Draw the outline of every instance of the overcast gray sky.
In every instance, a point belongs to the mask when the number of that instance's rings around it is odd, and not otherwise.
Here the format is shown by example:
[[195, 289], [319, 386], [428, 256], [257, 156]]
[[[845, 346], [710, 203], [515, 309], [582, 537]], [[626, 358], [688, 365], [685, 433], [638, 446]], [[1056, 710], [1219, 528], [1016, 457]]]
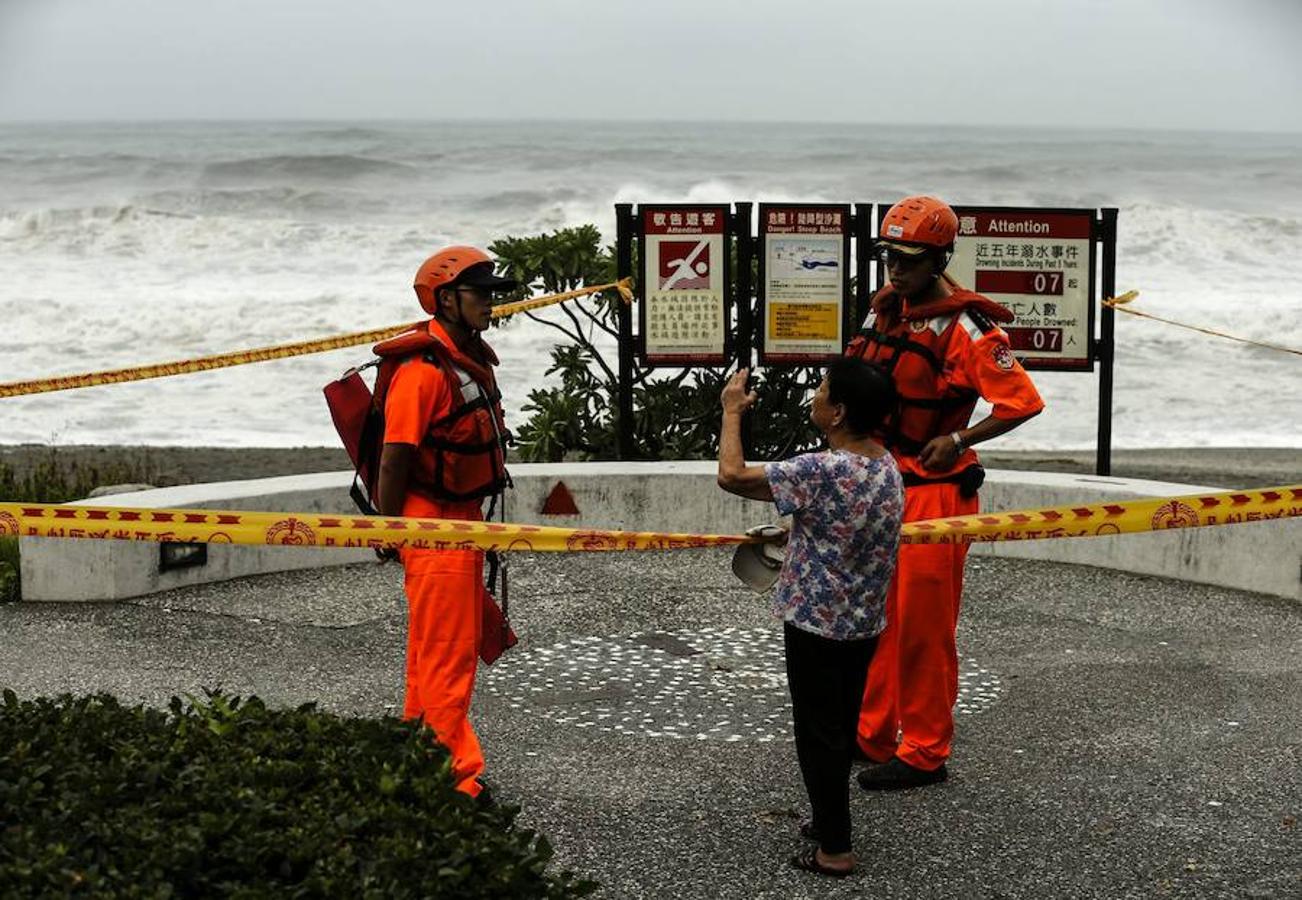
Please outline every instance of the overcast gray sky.
[[0, 0], [0, 120], [485, 118], [706, 119], [933, 123], [1302, 131], [1302, 0], [901, 0], [892, 4], [860, 0], [461, 0]]

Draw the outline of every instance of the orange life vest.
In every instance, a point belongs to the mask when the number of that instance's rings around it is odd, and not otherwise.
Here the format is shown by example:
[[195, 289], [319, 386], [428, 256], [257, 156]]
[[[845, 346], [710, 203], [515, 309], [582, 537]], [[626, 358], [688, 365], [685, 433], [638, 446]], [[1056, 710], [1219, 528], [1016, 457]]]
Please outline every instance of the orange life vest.
[[950, 384], [945, 369], [947, 350], [956, 333], [966, 329], [965, 317], [984, 333], [996, 328], [995, 323], [1013, 321], [1014, 315], [1004, 307], [970, 290], [955, 288], [950, 296], [922, 304], [911, 304], [887, 285], [873, 299], [872, 312], [857, 336], [849, 344], [845, 353], [879, 365], [893, 377], [899, 399], [898, 408], [885, 420], [882, 431], [875, 436], [896, 455], [916, 456], [931, 439], [966, 427], [980, 396], [976, 391]]
[[[407, 487], [436, 500], [474, 500], [497, 495], [511, 483], [505, 468], [505, 448], [508, 438], [492, 368], [499, 361], [489, 346], [481, 343], [485, 364], [479, 364], [443, 342], [426, 324], [374, 346], [378, 359], [349, 371], [324, 387], [324, 394], [335, 425], [356, 471], [350, 494], [363, 513], [376, 514], [387, 393], [394, 375], [403, 364], [432, 364], [441, 370], [451, 391], [452, 407], [446, 414], [428, 424]], [[479, 655], [488, 665], [518, 640], [507, 619], [507, 589], [505, 568], [495, 553], [488, 553], [489, 586], [480, 592], [481, 637]], [[374, 392], [367, 386], [360, 371], [378, 366]], [[498, 572], [502, 575], [500, 609], [492, 596]]]
[[407, 488], [437, 500], [468, 501], [496, 495], [510, 483], [505, 466], [505, 448], [509, 438], [500, 404], [501, 396], [491, 369], [499, 360], [488, 345], [481, 342], [485, 364], [476, 362], [423, 327], [377, 344], [373, 351], [381, 358], [374, 391], [374, 405], [382, 412], [391, 380], [400, 366], [407, 364], [430, 364], [441, 369], [452, 394], [452, 410], [430, 423], [418, 450]]

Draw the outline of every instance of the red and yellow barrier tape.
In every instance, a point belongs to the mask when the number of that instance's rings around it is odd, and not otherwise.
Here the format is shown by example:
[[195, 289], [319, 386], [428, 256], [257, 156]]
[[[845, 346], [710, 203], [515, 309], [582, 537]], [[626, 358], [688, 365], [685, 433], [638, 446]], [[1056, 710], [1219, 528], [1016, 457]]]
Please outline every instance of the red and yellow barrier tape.
[[[213, 355], [186, 360], [104, 371], [0, 384], [0, 398], [58, 391], [166, 377], [317, 353], [378, 342], [425, 323], [423, 321], [311, 340]], [[617, 282], [590, 287], [568, 292], [523, 300], [494, 307], [491, 316], [498, 318], [613, 289], [628, 303], [633, 297], [628, 278]]]
[[455, 520], [346, 515], [327, 515], [195, 509], [145, 509], [98, 506], [0, 503], [0, 534], [43, 537], [340, 548], [407, 547], [417, 549], [465, 549], [545, 552], [663, 550], [732, 545], [749, 541], [743, 536], [617, 531]]
[[[0, 535], [119, 540], [358, 548], [396, 547], [549, 552], [666, 550], [733, 545], [759, 541], [748, 536], [619, 531], [430, 519], [186, 509], [144, 509], [98, 506], [0, 503]], [[1136, 499], [1084, 506], [1015, 511], [909, 523], [904, 526], [902, 540], [907, 543], [963, 543], [1101, 536], [1302, 517], [1302, 484], [1281, 487], [1181, 497]]]
[[1302, 517], [1302, 483], [1270, 488], [1176, 497], [1123, 500], [1100, 504], [983, 514], [947, 519], [937, 519], [905, 524], [901, 541], [914, 544], [966, 543], [1087, 537], [1159, 531], [1171, 529], [1239, 524], [1250, 522]]

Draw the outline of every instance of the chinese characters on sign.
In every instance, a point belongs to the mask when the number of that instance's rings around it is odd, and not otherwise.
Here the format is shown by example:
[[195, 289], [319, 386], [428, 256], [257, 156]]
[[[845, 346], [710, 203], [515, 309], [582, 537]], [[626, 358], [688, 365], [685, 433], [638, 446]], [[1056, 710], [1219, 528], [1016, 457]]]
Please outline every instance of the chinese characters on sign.
[[759, 228], [761, 239], [760, 280], [760, 363], [817, 364], [839, 356], [843, 349], [847, 306], [850, 210], [848, 206], [796, 206], [759, 204]]
[[1091, 352], [1093, 280], [1092, 229], [1095, 213], [1091, 210], [987, 209], [955, 207], [960, 222], [954, 255], [947, 271], [961, 283], [1008, 307], [1017, 317], [1006, 329], [1013, 349], [1027, 368], [1091, 370]]
[[643, 240], [641, 281], [644, 297], [639, 309], [645, 361], [652, 365], [718, 365], [726, 362], [728, 310], [728, 247], [725, 239], [729, 209], [725, 206], [644, 206], [640, 209]]

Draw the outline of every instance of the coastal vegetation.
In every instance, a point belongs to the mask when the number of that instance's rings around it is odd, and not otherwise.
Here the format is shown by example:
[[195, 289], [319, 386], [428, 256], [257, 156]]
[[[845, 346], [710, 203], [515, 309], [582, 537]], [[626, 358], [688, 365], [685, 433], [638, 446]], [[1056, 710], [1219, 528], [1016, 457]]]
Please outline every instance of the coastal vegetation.
[[0, 536], [0, 602], [12, 602], [21, 598], [21, 586], [19, 556], [19, 546], [17, 537], [7, 536]]
[[147, 447], [127, 457], [115, 459], [102, 465], [88, 464], [64, 457], [57, 446], [50, 446], [45, 454], [23, 468], [0, 461], [0, 502], [59, 503], [85, 498], [95, 488], [113, 484], [136, 483], [158, 484], [158, 472]]
[[236, 896], [566, 898], [587, 895], [597, 886], [568, 872], [548, 873], [552, 850], [546, 838], [515, 824], [519, 808], [481, 803], [454, 789], [448, 754], [427, 729], [395, 718], [345, 718], [321, 712], [309, 704], [292, 710], [271, 710], [258, 699], [208, 692], [204, 698], [172, 699], [167, 710], [125, 706], [108, 694], [25, 701], [6, 689], [0, 702], [0, 883], [6, 896]]
[[[530, 416], [516, 434], [519, 455], [524, 461], [605, 460], [618, 458], [618, 294], [609, 290], [593, 300], [562, 305], [563, 320], [545, 319], [528, 312], [521, 314], [558, 331], [562, 339], [551, 349], [547, 376], [559, 376], [559, 386], [533, 388], [522, 410]], [[707, 459], [716, 455], [719, 399], [726, 372], [720, 368], [652, 369], [633, 365], [633, 438], [639, 459]], [[539, 285], [548, 294], [616, 281], [615, 248], [601, 246], [600, 232], [593, 224], [531, 236], [502, 238], [488, 247], [508, 274], [525, 285]], [[746, 437], [748, 457], [776, 460], [818, 446], [818, 433], [807, 420], [804, 406], [805, 394], [815, 389], [822, 375], [816, 368], [769, 369], [753, 382], [759, 400]], [[532, 292], [526, 286], [518, 292], [521, 298]]]

